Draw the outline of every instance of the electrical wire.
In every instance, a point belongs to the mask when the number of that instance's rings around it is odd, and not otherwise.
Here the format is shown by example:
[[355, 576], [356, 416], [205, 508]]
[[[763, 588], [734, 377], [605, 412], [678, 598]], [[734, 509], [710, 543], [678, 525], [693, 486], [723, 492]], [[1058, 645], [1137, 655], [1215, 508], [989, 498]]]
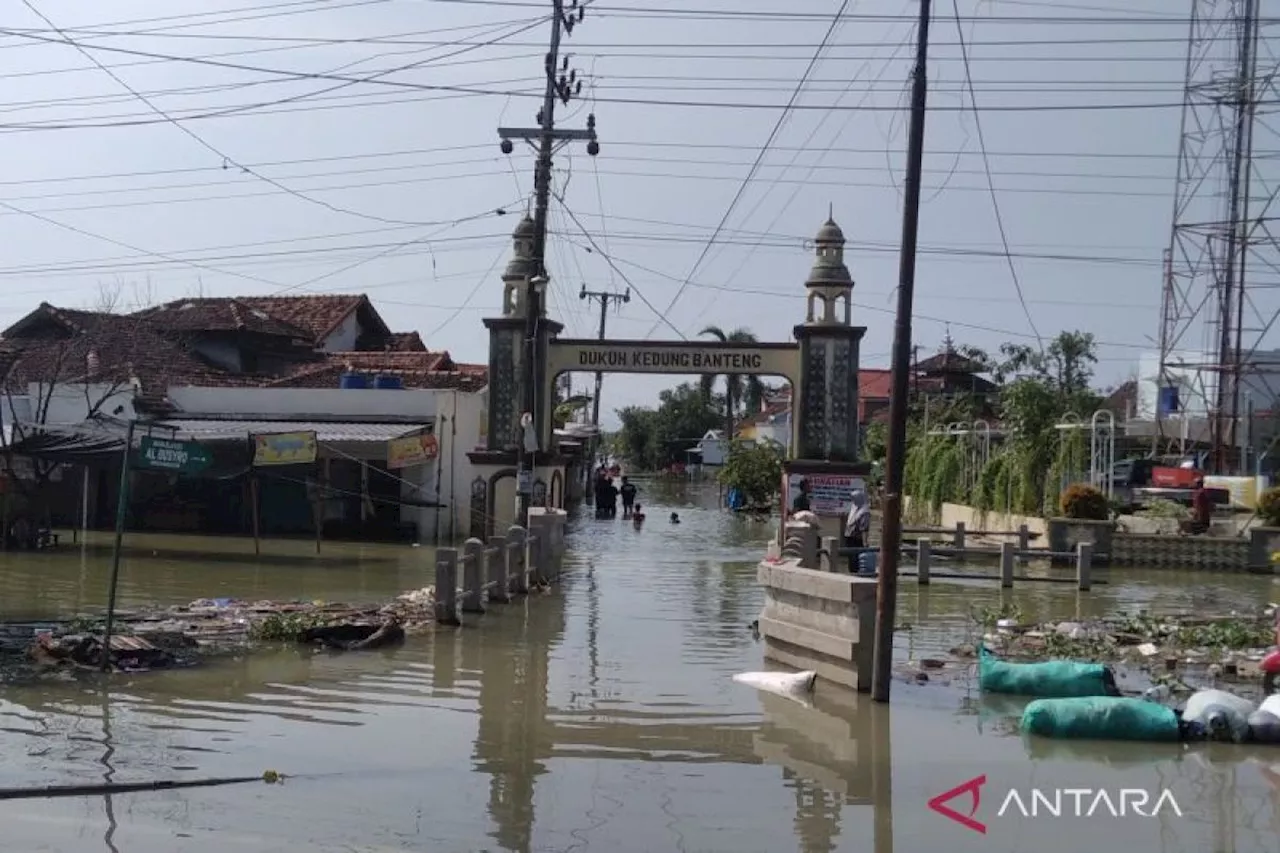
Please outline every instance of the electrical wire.
[[[696, 273], [715, 243], [716, 239], [732, 215], [767, 154], [771, 145], [792, 114], [792, 110], [827, 45], [837, 29], [849, 5], [850, 0], [842, 0], [841, 4], [831, 21], [821, 41], [795, 86], [789, 99], [757, 154], [754, 162], [735, 193], [716, 227], [686, 276], [686, 280], [691, 279]], [[685, 289], [682, 284], [644, 338], [649, 338], [678, 302]]]
[[639, 300], [659, 318], [659, 322], [665, 324], [683, 340], [688, 340], [685, 334], [668, 319], [665, 314], [657, 309], [644, 293], [615, 263], [611, 254], [601, 249], [593, 236], [566, 202], [562, 195], [557, 197], [561, 207], [573, 222], [590, 245], [588, 251], [592, 251], [604, 260], [609, 267], [617, 274], [636, 295]]
[[[334, 212], [391, 224], [408, 224], [425, 225], [426, 223], [397, 220], [340, 206], [298, 191], [274, 179], [252, 171], [171, 116], [149, 98], [134, 88], [81, 44], [67, 39], [64, 34], [51, 19], [38, 9], [31, 0], [20, 0], [28, 9], [119, 85], [167, 122], [172, 124], [202, 147], [221, 159], [224, 164], [231, 164], [280, 191]], [[515, 35], [542, 23], [540, 19], [533, 24], [526, 24], [512, 31], [496, 37], [492, 41], [500, 41], [504, 36]], [[437, 59], [448, 58], [477, 48], [469, 45]], [[325, 94], [355, 84], [351, 82], [332, 87], [315, 94]], [[403, 67], [400, 71], [417, 67], [432, 60], [422, 60]], [[384, 75], [395, 72], [378, 72]]]
[[[94, 44], [85, 46], [71, 39], [44, 36], [34, 33], [25, 33], [8, 28], [0, 28], [0, 34], [75, 47], [82, 50], [111, 52], [283, 77], [296, 80], [324, 80], [345, 83], [365, 83], [410, 90], [510, 97], [541, 98], [537, 92], [439, 84], [435, 85], [385, 78], [391, 71], [360, 77], [324, 72], [297, 72], [255, 65], [220, 61]], [[810, 104], [804, 103], [778, 104], [746, 102], [610, 97], [598, 97], [596, 102], [629, 105], [643, 105], [673, 108], [756, 110], [803, 110], [807, 111], [853, 109], [829, 104]], [[985, 112], [1106, 112], [1136, 110], [1182, 109], [1182, 101], [1170, 102], [1090, 103], [1046, 104], [1042, 103], [985, 105], [980, 108]], [[863, 105], [860, 110], [891, 112], [899, 109], [895, 104]], [[935, 105], [928, 108], [932, 112], [948, 112], [970, 109], [962, 106]], [[1280, 104], [1280, 98], [1255, 102], [1262, 106]], [[1058, 59], [1029, 55], [1025, 61]], [[1079, 59], [1097, 62], [1099, 58], [1085, 57]], [[151, 123], [164, 123], [167, 119], [161, 118]], [[332, 90], [322, 90], [314, 95]]]
[[[674, 20], [693, 18], [712, 20], [733, 19], [770, 21], [785, 20], [830, 21], [830, 14], [815, 12], [788, 12], [772, 10], [749, 11], [716, 9], [597, 5], [592, 10], [600, 15], [668, 18]], [[1030, 24], [1093, 24], [1107, 26], [1118, 24], [1130, 24], [1186, 26], [1186, 17], [1158, 17], [1144, 13], [1136, 16], [994, 16], [979, 18], [985, 22], [1022, 25]], [[431, 0], [431, 2], [465, 5], [514, 8], [536, 8], [542, 5], [533, 0]], [[852, 13], [847, 16], [850, 21], [889, 23], [902, 21], [915, 22], [916, 15], [896, 14]], [[1258, 18], [1262, 24], [1280, 22], [1278, 18]], [[964, 16], [964, 20], [979, 19], [975, 16]]]
[[[973, 330], [995, 333], [1019, 339], [1034, 339], [1033, 335], [1023, 332], [978, 324], [965, 323], [951, 318], [934, 317], [917, 313], [912, 318], [944, 325], [950, 325]], [[690, 281], [689, 286], [721, 291], [734, 294], [751, 293], [762, 295], [795, 299], [805, 299], [804, 293], [786, 294], [775, 291], [759, 290], [746, 287], [717, 285]], [[605, 258], [598, 246], [593, 245], [590, 249], [612, 264], [616, 263], [634, 268], [658, 277], [677, 282], [684, 281], [681, 278], [617, 256]], [[1147, 351], [1151, 349], [1151, 343], [1123, 343], [1103, 341], [1096, 341], [1100, 345], [1121, 348], [1129, 348]], [[896, 309], [855, 302], [851, 304], [861, 309], [879, 313], [894, 314]]]
[[[830, 153], [833, 146], [856, 117], [857, 112], [848, 112], [830, 142], [818, 155], [817, 162], [808, 165], [801, 181], [795, 184], [785, 203], [778, 208], [773, 218], [765, 228], [766, 232], [771, 231], [786, 214], [808, 181], [819, 168], [825, 168], [821, 163]], [[833, 117], [835, 113], [828, 113], [823, 116], [803, 142], [793, 152], [789, 163], [770, 183], [769, 189], [762, 193], [743, 221], [748, 222], [779, 182], [787, 170], [795, 166], [803, 154], [809, 152], [813, 140], [829, 118]], [[872, 85], [878, 83], [888, 71], [892, 63], [910, 41], [910, 29], [908, 34], [900, 41], [888, 58], [884, 60], [876, 77], [871, 81]], [[753, 257], [758, 246], [750, 246], [738, 264], [724, 280], [734, 281]], [[853, 86], [859, 75], [868, 69], [870, 60], [861, 66], [849, 79], [840, 97], [853, 91]], [[688, 328], [694, 328], [700, 319], [714, 303], [709, 301], [688, 323]], [[872, 92], [869, 88], [864, 94], [858, 105], [864, 104]], [[886, 39], [879, 46], [886, 44]]]
[[[389, 150], [251, 162], [247, 164], [253, 169], [449, 153], [491, 149], [493, 143], [486, 141], [469, 144]], [[223, 173], [221, 166], [195, 166], [174, 168], [0, 179], [0, 187], [95, 181], [203, 173]], [[1176, 155], [1140, 152], [1084, 152], [1036, 150], [1018, 151], [988, 151], [989, 157], [1029, 159], [1109, 160], [1166, 161], [1176, 159]], [[742, 145], [713, 143], [609, 140], [610, 149], [633, 148], [712, 150], [755, 150]], [[1130, 175], [1110, 173], [1074, 172], [1057, 173], [1038, 171], [996, 173], [1006, 176], [1126, 179], [1167, 181], [1166, 175]], [[728, 167], [748, 166], [746, 161], [736, 162], [718, 158], [713, 160], [655, 157], [611, 157], [624, 162], [663, 162], [697, 164], [722, 163]], [[882, 155], [883, 150], [874, 148], [832, 147], [822, 152], [858, 155]], [[941, 157], [963, 156], [980, 157], [978, 152], [964, 150], [932, 149], [929, 153]], [[454, 165], [489, 162], [492, 157], [454, 161], [433, 161], [433, 165]], [[881, 170], [880, 166], [869, 167], [823, 165], [822, 169]], [[803, 147], [774, 145], [774, 152], [806, 152]], [[358, 174], [365, 170], [339, 170], [317, 175]], [[222, 182], [207, 182], [202, 184], [183, 184], [183, 188], [210, 185]], [[965, 170], [959, 174], [982, 174], [977, 170]], [[1254, 159], [1280, 159], [1274, 152], [1268, 157]], [[106, 189], [100, 192], [114, 192], [118, 190]], [[382, 226], [396, 228], [413, 226]]]
[[1013, 260], [997, 194], [989, 158], [986, 153], [986, 148], [982, 122], [973, 85], [967, 49], [957, 0], [952, 0], [958, 42], [963, 60], [965, 80], [973, 110], [976, 134], [996, 223], [1010, 276], [1019, 302], [1039, 348], [1043, 354], [1044, 347], [1043, 340], [1027, 305], [1015, 264]]

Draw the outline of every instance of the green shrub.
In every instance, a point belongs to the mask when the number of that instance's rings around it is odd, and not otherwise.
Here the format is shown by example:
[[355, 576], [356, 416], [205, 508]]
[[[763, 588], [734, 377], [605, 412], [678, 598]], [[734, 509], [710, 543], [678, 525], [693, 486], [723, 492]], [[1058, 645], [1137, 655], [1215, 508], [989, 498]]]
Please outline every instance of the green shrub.
[[1170, 519], [1181, 521], [1190, 519], [1190, 512], [1186, 507], [1175, 501], [1157, 498], [1150, 501], [1144, 509], [1137, 514], [1141, 517], [1155, 519]]
[[1263, 491], [1258, 500], [1257, 511], [1265, 526], [1280, 527], [1280, 487], [1273, 487]]
[[1108, 501], [1102, 492], [1093, 486], [1078, 483], [1070, 486], [1062, 492], [1059, 501], [1062, 514], [1065, 518], [1107, 521], [1110, 517]]

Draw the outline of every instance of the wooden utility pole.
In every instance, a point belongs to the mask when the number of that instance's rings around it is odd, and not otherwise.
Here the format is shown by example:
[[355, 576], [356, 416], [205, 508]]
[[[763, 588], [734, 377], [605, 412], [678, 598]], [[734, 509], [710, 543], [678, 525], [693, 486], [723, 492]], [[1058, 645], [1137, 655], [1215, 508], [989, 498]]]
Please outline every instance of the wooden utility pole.
[[[598, 301], [600, 306], [600, 314], [597, 340], [604, 341], [606, 336], [607, 313], [609, 305], [619, 305], [629, 303], [630, 298], [629, 287], [622, 293], [588, 290], [584, 285], [580, 292], [580, 300]], [[603, 373], [595, 372], [594, 393], [592, 399], [592, 424], [597, 433], [590, 442], [591, 450], [587, 457], [590, 464], [588, 474], [593, 470], [597, 451], [599, 446], [599, 416], [602, 387]]]
[[912, 354], [911, 325], [920, 200], [927, 84], [926, 75], [930, 0], [920, 0], [916, 56], [913, 77], [906, 171], [904, 183], [904, 204], [898, 297], [893, 350], [889, 437], [887, 453], [878, 582], [872, 696], [873, 701], [886, 703], [889, 699], [892, 670], [898, 570], [900, 551], [909, 384]]
[[566, 11], [564, 0], [552, 0], [551, 33], [549, 49], [544, 60], [546, 86], [543, 104], [537, 115], [537, 128], [498, 128], [502, 152], [510, 154], [513, 148], [511, 139], [519, 138], [535, 146], [538, 153], [535, 169], [534, 256], [536, 271], [527, 281], [525, 343], [523, 363], [521, 437], [518, 447], [518, 466], [519, 522], [527, 525], [532, 493], [536, 453], [548, 449], [535, 446], [531, 449], [525, 435], [536, 435], [540, 425], [538, 414], [538, 385], [545, 372], [539, 340], [540, 326], [545, 310], [542, 300], [544, 290], [549, 283], [545, 262], [547, 223], [551, 184], [552, 157], [559, 145], [571, 140], [588, 140], [587, 153], [595, 157], [599, 149], [594, 129], [595, 115], [588, 115], [587, 130], [557, 130], [554, 123], [557, 101], [566, 104], [581, 91], [581, 83], [576, 72], [568, 70], [568, 56], [561, 62], [560, 45], [562, 34], [571, 35], [573, 28], [584, 18], [584, 6], [577, 0], [573, 0]]

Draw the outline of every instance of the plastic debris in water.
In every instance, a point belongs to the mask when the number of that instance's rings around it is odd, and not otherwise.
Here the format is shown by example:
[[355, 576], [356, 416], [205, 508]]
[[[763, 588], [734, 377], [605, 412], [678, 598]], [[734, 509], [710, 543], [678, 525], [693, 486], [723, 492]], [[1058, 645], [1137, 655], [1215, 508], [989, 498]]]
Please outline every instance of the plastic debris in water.
[[733, 681], [784, 696], [797, 697], [812, 693], [816, 682], [816, 673], [812, 671], [804, 671], [796, 673], [772, 672], [750, 672], [733, 675]]

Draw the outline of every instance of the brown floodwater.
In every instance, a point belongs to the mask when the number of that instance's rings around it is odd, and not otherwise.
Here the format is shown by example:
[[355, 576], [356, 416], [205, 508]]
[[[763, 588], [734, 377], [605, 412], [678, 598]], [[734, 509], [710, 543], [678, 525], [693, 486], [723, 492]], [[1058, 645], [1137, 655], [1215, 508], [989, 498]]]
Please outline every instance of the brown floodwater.
[[[283, 649], [216, 661], [185, 671], [0, 685], [1, 787], [255, 775], [270, 769], [292, 776], [286, 782], [95, 797], [0, 802], [5, 851], [194, 851], [853, 851], [868, 853], [955, 851], [1272, 853], [1280, 848], [1280, 747], [1189, 749], [1151, 745], [1024, 742], [1015, 732], [1021, 702], [982, 700], [969, 682], [896, 684], [891, 708], [821, 688], [811, 705], [758, 692], [731, 681], [732, 674], [763, 667], [748, 627], [761, 606], [754, 570], [771, 528], [715, 510], [714, 498], [648, 495], [648, 524], [576, 521], [561, 586], [497, 610], [462, 628], [414, 638], [395, 651], [343, 655]], [[123, 571], [122, 606], [185, 602], [201, 596], [375, 601], [431, 581], [431, 549], [349, 546], [270, 542], [256, 561], [247, 542], [134, 537]], [[1187, 607], [1216, 612], [1280, 598], [1271, 579], [1185, 573], [1112, 571], [1107, 585], [1081, 595], [1067, 586], [1026, 584], [1004, 595], [1033, 617], [1067, 619], [1116, 608]], [[0, 554], [0, 616], [36, 621], [103, 607], [107, 552], [66, 546], [58, 554]], [[969, 612], [1003, 600], [994, 584], [936, 582], [924, 590], [903, 579], [898, 654], [904, 659], [944, 650], [972, 635]], [[1156, 816], [1076, 816], [1070, 793], [1062, 815], [1026, 817], [1001, 805], [1013, 788], [1030, 808], [1035, 791], [1102, 789], [1119, 805], [1121, 789], [1169, 791], [1182, 816], [1165, 805]], [[928, 809], [928, 799], [983, 774], [977, 832]], [[665, 523], [674, 507], [684, 523]], [[950, 804], [968, 816], [964, 797]]]

